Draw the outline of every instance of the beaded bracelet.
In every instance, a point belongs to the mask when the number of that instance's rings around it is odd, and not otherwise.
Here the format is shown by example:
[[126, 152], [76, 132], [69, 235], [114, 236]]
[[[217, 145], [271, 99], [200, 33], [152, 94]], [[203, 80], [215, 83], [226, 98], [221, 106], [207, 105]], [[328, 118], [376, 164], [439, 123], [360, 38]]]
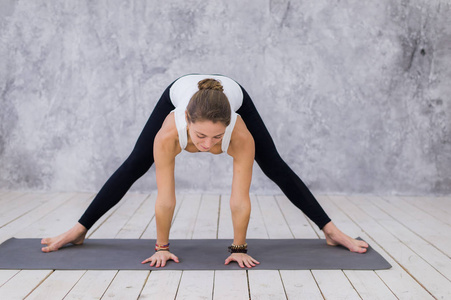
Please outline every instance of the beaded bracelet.
[[233, 253], [231, 254], [236, 253], [247, 253], [248, 250], [246, 249], [232, 249], [229, 245], [228, 250], [228, 252]]
[[232, 244], [232, 245], [228, 247], [228, 252], [233, 253], [247, 253], [247, 243], [246, 243], [242, 245], [238, 245]]

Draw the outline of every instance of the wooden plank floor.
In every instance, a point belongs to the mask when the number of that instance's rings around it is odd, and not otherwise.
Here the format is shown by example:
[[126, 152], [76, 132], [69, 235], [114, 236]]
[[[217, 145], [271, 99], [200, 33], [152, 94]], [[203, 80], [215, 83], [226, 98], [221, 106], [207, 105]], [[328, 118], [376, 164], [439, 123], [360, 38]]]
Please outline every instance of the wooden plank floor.
[[[365, 239], [394, 266], [390, 270], [368, 271], [313, 270], [285, 271], [246, 270], [228, 271], [103, 271], [87, 270], [83, 271], [25, 270], [0, 270], [0, 299], [207, 299], [451, 299], [451, 197], [388, 197], [366, 196], [318, 196], [319, 201], [337, 225], [349, 235]], [[0, 191], [0, 243], [11, 237], [26, 238], [37, 238], [59, 234], [73, 225], [95, 195], [84, 193], [31, 193], [11, 191]], [[196, 239], [205, 238], [232, 239], [232, 226], [227, 195], [201, 195], [181, 194], [178, 199], [170, 238]], [[324, 238], [323, 234], [298, 210], [283, 196], [252, 196], [252, 213], [248, 234], [248, 238]], [[155, 194], [127, 194], [123, 200], [96, 223], [89, 233], [89, 238], [141, 238], [154, 239], [156, 235], [153, 207], [155, 202]]]

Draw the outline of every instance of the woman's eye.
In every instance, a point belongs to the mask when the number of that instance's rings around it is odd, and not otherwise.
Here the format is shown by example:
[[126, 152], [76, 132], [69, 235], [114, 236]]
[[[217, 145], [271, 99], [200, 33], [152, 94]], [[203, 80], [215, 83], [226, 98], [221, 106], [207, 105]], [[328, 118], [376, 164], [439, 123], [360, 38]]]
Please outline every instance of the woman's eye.
[[203, 136], [198, 136], [200, 135], [196, 136], [201, 139], [206, 138]]

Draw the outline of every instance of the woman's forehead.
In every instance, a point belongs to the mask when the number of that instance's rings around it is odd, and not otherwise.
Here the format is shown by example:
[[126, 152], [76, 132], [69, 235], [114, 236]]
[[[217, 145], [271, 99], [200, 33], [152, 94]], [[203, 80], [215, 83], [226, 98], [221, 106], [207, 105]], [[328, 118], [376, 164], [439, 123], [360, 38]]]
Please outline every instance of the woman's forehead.
[[208, 136], [215, 136], [219, 135], [224, 134], [226, 127], [225, 125], [219, 122], [214, 123], [211, 121], [198, 121], [190, 124], [190, 128], [197, 132]]

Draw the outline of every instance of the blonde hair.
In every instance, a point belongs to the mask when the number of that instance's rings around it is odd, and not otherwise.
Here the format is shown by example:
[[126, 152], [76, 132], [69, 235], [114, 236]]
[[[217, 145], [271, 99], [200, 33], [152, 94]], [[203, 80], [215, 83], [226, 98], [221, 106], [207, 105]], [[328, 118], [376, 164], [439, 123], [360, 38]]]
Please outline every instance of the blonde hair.
[[231, 112], [230, 104], [227, 97], [224, 93], [224, 89], [221, 83], [217, 80], [210, 78], [198, 82], [198, 90], [191, 98], [186, 110], [188, 122], [193, 123], [197, 121], [211, 121], [214, 123], [220, 122], [227, 126], [230, 124]]

